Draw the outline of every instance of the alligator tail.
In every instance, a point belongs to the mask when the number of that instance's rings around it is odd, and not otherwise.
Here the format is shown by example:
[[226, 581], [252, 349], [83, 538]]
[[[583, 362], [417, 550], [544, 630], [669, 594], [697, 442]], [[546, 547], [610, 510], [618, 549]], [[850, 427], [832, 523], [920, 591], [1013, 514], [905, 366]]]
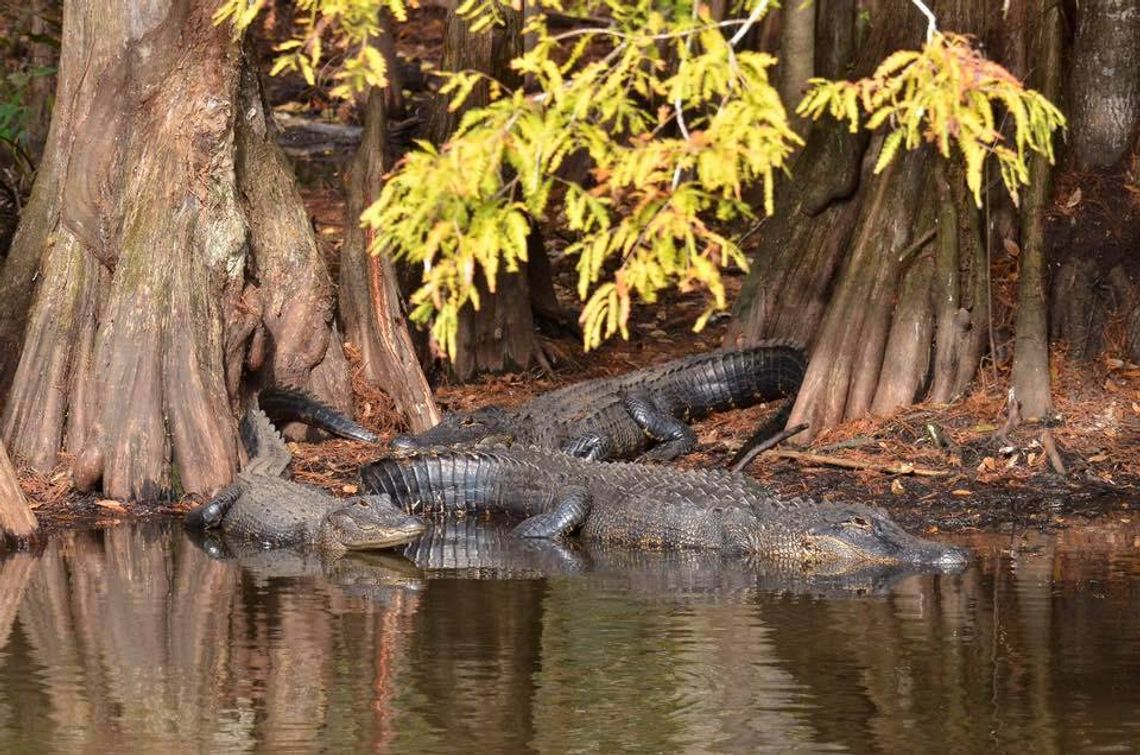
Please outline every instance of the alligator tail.
[[273, 423], [279, 426], [288, 422], [300, 422], [326, 431], [340, 437], [372, 443], [378, 442], [377, 436], [337, 410], [327, 405], [300, 389], [272, 387], [261, 391], [258, 396], [258, 404]]

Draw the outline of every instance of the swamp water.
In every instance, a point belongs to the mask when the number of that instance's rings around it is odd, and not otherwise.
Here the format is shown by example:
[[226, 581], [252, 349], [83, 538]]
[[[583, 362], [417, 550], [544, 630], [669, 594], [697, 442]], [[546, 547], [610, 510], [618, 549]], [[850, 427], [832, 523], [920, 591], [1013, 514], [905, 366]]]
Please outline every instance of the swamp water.
[[0, 752], [368, 751], [381, 752], [753, 752], [757, 751], [1008, 752], [1135, 751], [1140, 741], [1140, 526], [1122, 522], [1054, 535], [959, 537], [977, 556], [964, 573], [810, 581], [764, 574], [744, 564], [690, 556], [519, 546], [496, 568], [494, 524], [468, 524], [470, 569], [421, 571], [399, 557], [353, 559], [331, 566], [293, 556], [217, 560], [190, 541], [177, 525], [151, 523], [61, 534], [40, 555], [14, 554], [0, 561]]

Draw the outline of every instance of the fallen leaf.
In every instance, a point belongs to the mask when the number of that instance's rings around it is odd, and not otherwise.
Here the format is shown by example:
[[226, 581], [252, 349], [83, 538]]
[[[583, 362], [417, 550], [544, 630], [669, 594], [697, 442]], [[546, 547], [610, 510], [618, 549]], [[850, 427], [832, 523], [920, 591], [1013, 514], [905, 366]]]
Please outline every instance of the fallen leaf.
[[988, 433], [996, 431], [998, 429], [996, 425], [987, 423], [983, 423], [972, 426], [971, 431], [979, 433]]
[[1005, 238], [1003, 241], [1003, 245], [1007, 253], [1012, 257], [1018, 257], [1020, 253], [1020, 247], [1015, 241], [1009, 238]]
[[96, 505], [109, 510], [120, 512], [125, 512], [126, 508], [118, 501], [111, 499], [101, 499], [96, 501]]
[[1078, 186], [1065, 202], [1063, 206], [1067, 209], [1075, 208], [1081, 201], [1082, 197], [1082, 191]]
[[896, 479], [892, 480], [890, 488], [893, 495], [903, 495], [906, 491], [900, 480]]
[[342, 492], [349, 494], [353, 494], [357, 493], [359, 489], [357, 485], [351, 484], [346, 484], [341, 487]]
[[951, 495], [958, 497], [967, 497], [972, 496], [972, 491], [964, 489], [956, 489], [951, 491]]
[[1103, 453], [1097, 453], [1087, 458], [1087, 462], [1093, 462], [1093, 463], [1106, 461], [1109, 457]]

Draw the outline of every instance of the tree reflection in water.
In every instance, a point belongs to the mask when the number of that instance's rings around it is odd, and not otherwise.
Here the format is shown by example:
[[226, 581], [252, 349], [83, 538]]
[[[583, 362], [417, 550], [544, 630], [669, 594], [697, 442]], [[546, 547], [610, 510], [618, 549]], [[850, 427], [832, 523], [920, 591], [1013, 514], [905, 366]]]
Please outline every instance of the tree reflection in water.
[[452, 751], [682, 750], [743, 751], [786, 748], [912, 751], [934, 742], [952, 750], [985, 748], [1054, 751], [1130, 745], [1140, 737], [1140, 528], [1124, 524], [1019, 539], [1012, 555], [1009, 537], [977, 536], [969, 543], [981, 556], [965, 574], [824, 582], [762, 574], [747, 563], [705, 557], [587, 549], [497, 551], [482, 539], [478, 559], [506, 559], [505, 567], [422, 571], [393, 556], [328, 563], [298, 554], [245, 553], [237, 562], [211, 559], [173, 526], [148, 524], [61, 535], [39, 556], [17, 553], [0, 562], [0, 751], [138, 749]]

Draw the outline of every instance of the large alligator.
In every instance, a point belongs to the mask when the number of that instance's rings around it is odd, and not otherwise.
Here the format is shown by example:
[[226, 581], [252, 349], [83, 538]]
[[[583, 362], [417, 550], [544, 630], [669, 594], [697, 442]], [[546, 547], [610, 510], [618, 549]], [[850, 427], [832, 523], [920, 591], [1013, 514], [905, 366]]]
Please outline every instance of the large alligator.
[[405, 543], [418, 537], [425, 529], [422, 522], [398, 509], [387, 495], [366, 495], [349, 499], [338, 499], [319, 489], [299, 484], [282, 478], [291, 460], [291, 454], [266, 414], [255, 403], [242, 418], [240, 429], [250, 460], [233, 483], [210, 501], [189, 512], [184, 520], [188, 529], [219, 529], [225, 538], [255, 543], [268, 548], [299, 546], [316, 548], [325, 556], [339, 556], [350, 550], [385, 548]]
[[436, 427], [417, 435], [396, 437], [392, 446], [403, 449], [472, 444], [491, 437], [565, 452], [592, 460], [634, 458], [656, 443], [642, 458], [668, 460], [694, 450], [697, 436], [686, 423], [715, 411], [743, 407], [796, 393], [807, 368], [803, 350], [784, 341], [770, 341], [748, 349], [712, 352], [683, 358], [617, 376], [580, 382], [545, 394], [517, 408], [490, 407], [446, 415]]
[[753, 556], [760, 561], [827, 569], [836, 564], [901, 564], [919, 567], [958, 568], [967, 561], [964, 551], [910, 536], [879, 509], [861, 505], [781, 501], [754, 480], [739, 473], [703, 470], [682, 470], [631, 463], [593, 462], [546, 449], [517, 446], [464, 450], [439, 448], [382, 458], [361, 468], [362, 489], [375, 494], [387, 494], [411, 513], [437, 511], [496, 511], [525, 518], [514, 531], [524, 537], [551, 538], [578, 532], [586, 539], [648, 548], [701, 549]]

